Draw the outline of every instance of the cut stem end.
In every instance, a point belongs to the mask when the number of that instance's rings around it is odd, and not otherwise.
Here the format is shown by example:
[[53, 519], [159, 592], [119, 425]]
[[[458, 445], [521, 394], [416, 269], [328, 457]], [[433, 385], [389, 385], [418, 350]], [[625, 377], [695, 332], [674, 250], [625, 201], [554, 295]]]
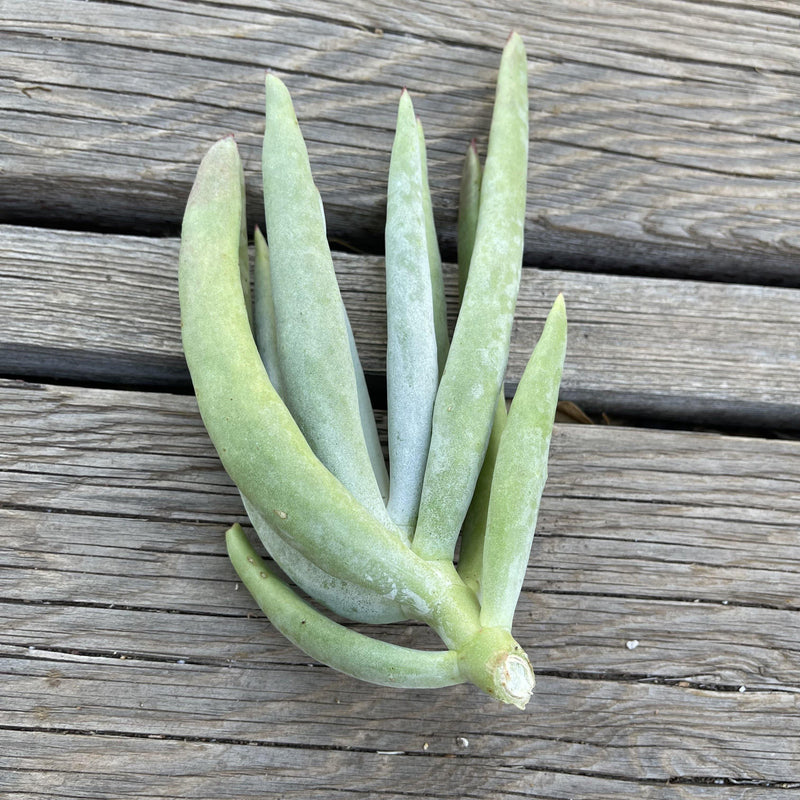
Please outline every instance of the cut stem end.
[[529, 701], [535, 685], [534, 673], [527, 656], [508, 631], [500, 628], [483, 628], [459, 650], [459, 668], [463, 676], [493, 697], [505, 703], [524, 709]]

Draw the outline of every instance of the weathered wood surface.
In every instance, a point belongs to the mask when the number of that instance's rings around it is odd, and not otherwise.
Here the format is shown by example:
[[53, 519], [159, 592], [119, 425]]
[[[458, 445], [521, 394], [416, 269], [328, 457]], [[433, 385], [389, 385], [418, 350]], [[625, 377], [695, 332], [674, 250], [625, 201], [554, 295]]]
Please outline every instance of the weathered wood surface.
[[[567, 298], [570, 319], [569, 352], [561, 395], [592, 411], [723, 425], [736, 424], [771, 428], [800, 427], [800, 289], [526, 269], [518, 303], [508, 377], [510, 391], [519, 380], [550, 304], [560, 290]], [[187, 388], [189, 381], [181, 350], [177, 293], [177, 240], [0, 226], [0, 248], [5, 253], [1, 270], [9, 279], [0, 297], [0, 374]], [[339, 281], [366, 371], [376, 375], [384, 373], [385, 319], [383, 264], [380, 257], [336, 254]], [[455, 314], [455, 273], [448, 270], [450, 307]], [[49, 269], [54, 253], [58, 253], [58, 270]]]
[[5, 0], [0, 25], [0, 171], [0, 217], [3, 221], [110, 229], [175, 231], [200, 156], [217, 136], [236, 132], [248, 172], [251, 219], [262, 217], [257, 197], [263, 72], [270, 68], [290, 82], [328, 212], [330, 236], [373, 249], [380, 246], [385, 184], [398, 89], [407, 85], [429, 132], [431, 177], [444, 244], [451, 246], [457, 178], [465, 145], [475, 135], [484, 144], [500, 47], [513, 27], [523, 34], [531, 55], [532, 136], [527, 261], [560, 268], [645, 269], [658, 275], [733, 276], [748, 282], [783, 281], [796, 285], [800, 196], [796, 101], [800, 94], [798, 9], [793, 3], [762, 0], [742, 4], [665, 0], [645, 4], [614, 0], [600, 4], [571, 0], [488, 4], [355, 2], [179, 3], [168, 0], [110, 3], [54, 0]]
[[[280, 798], [305, 797], [345, 800], [364, 797], [397, 800], [410, 797], [439, 798], [540, 798], [544, 800], [574, 800], [578, 798], [636, 798], [655, 800], [787, 800], [795, 786], [780, 788], [744, 784], [728, 785], [711, 782], [634, 783], [612, 778], [586, 776], [576, 773], [532, 769], [518, 763], [497, 771], [487, 771], [485, 759], [455, 752], [451, 758], [432, 758], [418, 754], [378, 754], [335, 748], [317, 749], [216, 742], [116, 737], [112, 735], [32, 734], [22, 750], [19, 741], [0, 730], [0, 767], [21, 757], [30, 767], [27, 778], [43, 791], [41, 795], [15, 789], [6, 796], [11, 800], [30, 800], [31, 796], [63, 797], [65, 789], [82, 798], [129, 796], [142, 796], [142, 786], [153, 786], [147, 798], [191, 797], [197, 800], [213, 800], [264, 797], [265, 774], [281, 782]], [[415, 793], [413, 786], [429, 786], [429, 791]]]
[[[0, 583], [1, 737], [7, 796], [108, 796], [109, 785], [97, 769], [97, 754], [134, 797], [344, 796], [345, 792], [388, 798], [417, 794], [434, 797], [777, 797], [800, 785], [800, 658], [800, 552], [794, 523], [800, 513], [800, 443], [662, 431], [568, 425], [557, 428], [547, 496], [518, 615], [520, 640], [530, 647], [539, 678], [532, 714], [513, 715], [464, 686], [437, 692], [404, 692], [366, 686], [314, 664], [284, 641], [259, 614], [226, 562], [221, 534], [225, 524], [244, 517], [238, 496], [216, 460], [190, 397], [7, 382], [0, 387], [0, 494], [3, 498]], [[416, 625], [389, 626], [393, 642], [430, 641]], [[744, 794], [730, 794], [739, 780], [751, 786]]]
[[[800, 12], [787, 0], [717, 3], [692, 0], [491, 2], [231, 2], [3, 0], [0, 18], [0, 403], [0, 796], [18, 800], [93, 798], [446, 798], [786, 800], [800, 793], [800, 441], [773, 437], [800, 428], [798, 126]], [[434, 198], [444, 252], [451, 259], [457, 186], [464, 146], [474, 135], [484, 148], [499, 52], [511, 27], [520, 31], [529, 49], [532, 125], [526, 264], [509, 372], [510, 391], [556, 291], [567, 293], [571, 329], [563, 398], [646, 427], [557, 426], [548, 486], [517, 618], [518, 637], [531, 652], [539, 682], [529, 712], [516, 714], [464, 686], [435, 692], [403, 692], [362, 685], [312, 662], [274, 632], [234, 577], [220, 537], [226, 525], [247, 517], [199, 422], [180, 352], [175, 270], [179, 220], [200, 156], [216, 137], [234, 131], [244, 156], [251, 222], [262, 217], [258, 197], [263, 73], [270, 68], [290, 82], [337, 248], [365, 251], [337, 255], [337, 270], [373, 387], [382, 383], [384, 330], [381, 261], [385, 185], [399, 86], [409, 87], [426, 127]], [[394, 643], [435, 643], [420, 625], [402, 624], [380, 630]], [[670, 429], [698, 425], [747, 426], [750, 437]]]

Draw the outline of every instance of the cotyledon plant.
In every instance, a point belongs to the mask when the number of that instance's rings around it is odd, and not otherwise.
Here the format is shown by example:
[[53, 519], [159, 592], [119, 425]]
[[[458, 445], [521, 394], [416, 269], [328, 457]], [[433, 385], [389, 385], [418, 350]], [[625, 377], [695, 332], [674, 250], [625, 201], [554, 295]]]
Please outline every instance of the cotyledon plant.
[[[469, 147], [463, 175], [458, 228], [460, 308], [452, 340], [448, 340], [443, 282], [427, 179], [424, 137], [407, 91], [401, 94], [389, 172], [386, 232], [388, 474], [353, 336], [335, 276], [321, 203], [288, 90], [276, 76], [267, 75], [263, 173], [267, 241], [257, 229], [252, 298], [242, 165], [232, 137], [215, 143], [201, 163], [184, 215], [180, 261], [180, 294], [183, 343], [202, 418], [263, 545], [285, 574], [311, 598], [343, 618], [374, 624], [414, 618], [433, 627], [446, 646], [440, 651], [412, 649], [369, 637], [326, 616], [274, 573], [256, 553], [238, 524], [226, 532], [227, 548], [235, 570], [274, 626], [311, 657], [359, 679], [396, 687], [435, 688], [469, 681], [502, 701], [525, 707], [535, 683], [529, 659], [511, 635], [511, 624], [525, 574], [542, 490], [565, 350], [566, 318], [562, 296], [555, 301], [507, 414], [503, 384], [522, 261], [528, 141], [527, 64], [522, 40], [512, 33], [502, 55], [485, 165], [481, 171], [474, 144]], [[460, 534], [459, 567], [453, 562]]]

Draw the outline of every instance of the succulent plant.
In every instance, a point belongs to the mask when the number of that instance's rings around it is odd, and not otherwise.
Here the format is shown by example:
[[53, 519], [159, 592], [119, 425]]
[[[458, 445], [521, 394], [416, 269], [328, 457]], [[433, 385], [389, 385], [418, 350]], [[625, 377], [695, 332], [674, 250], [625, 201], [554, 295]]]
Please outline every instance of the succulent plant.
[[[336, 281], [321, 202], [288, 90], [275, 75], [267, 75], [263, 173], [267, 241], [257, 229], [252, 299], [242, 166], [233, 137], [216, 142], [202, 161], [184, 216], [179, 272], [183, 343], [202, 418], [227, 472], [238, 487], [251, 522], [272, 560], [311, 601], [304, 598], [260, 558], [238, 524], [227, 532], [227, 548], [235, 569], [273, 625], [311, 657], [362, 680], [397, 687], [433, 688], [469, 681], [498, 699], [524, 708], [535, 684], [530, 662], [510, 631], [526, 568], [542, 491], [566, 342], [566, 318], [562, 296], [557, 297], [507, 414], [503, 386], [522, 261], [528, 141], [527, 64], [522, 40], [513, 33], [503, 51], [485, 165], [482, 174], [474, 144], [468, 148], [462, 182], [459, 230], [460, 307], [452, 341], [448, 341], [444, 288], [427, 179], [424, 137], [407, 91], [401, 93], [389, 171], [386, 236], [388, 472], [353, 335]], [[366, 635], [325, 615], [319, 605], [349, 620], [383, 624], [413, 618], [432, 626], [445, 644], [439, 652], [402, 647]], [[460, 559], [453, 563], [460, 536]]]

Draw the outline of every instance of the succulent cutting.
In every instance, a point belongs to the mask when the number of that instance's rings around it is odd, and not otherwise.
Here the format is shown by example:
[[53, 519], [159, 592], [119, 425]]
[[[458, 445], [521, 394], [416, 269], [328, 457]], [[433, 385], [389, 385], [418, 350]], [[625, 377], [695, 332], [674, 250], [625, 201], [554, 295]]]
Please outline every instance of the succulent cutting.
[[[433, 688], [469, 681], [500, 700], [524, 708], [535, 684], [530, 661], [510, 631], [526, 568], [542, 491], [566, 342], [564, 299], [557, 297], [507, 413], [503, 385], [522, 260], [528, 150], [527, 64], [522, 40], [513, 33], [502, 54], [485, 165], [481, 170], [474, 144], [469, 147], [463, 173], [458, 228], [460, 307], [451, 341], [448, 333], [444, 286], [428, 185], [424, 137], [408, 92], [401, 93], [389, 170], [386, 229], [388, 471], [353, 335], [337, 284], [320, 196], [312, 178], [307, 152], [287, 88], [275, 75], [267, 75], [263, 168], [266, 238], [256, 229], [252, 296], [242, 166], [233, 137], [216, 142], [202, 161], [184, 215], [179, 273], [183, 344], [203, 421], [265, 550], [306, 599], [261, 559], [238, 524], [226, 533], [228, 551], [235, 570], [274, 626], [311, 657], [362, 680], [396, 687]], [[403, 647], [370, 637], [327, 616], [318, 606], [357, 622], [389, 623], [412, 618], [432, 626], [444, 644], [438, 652]]]

